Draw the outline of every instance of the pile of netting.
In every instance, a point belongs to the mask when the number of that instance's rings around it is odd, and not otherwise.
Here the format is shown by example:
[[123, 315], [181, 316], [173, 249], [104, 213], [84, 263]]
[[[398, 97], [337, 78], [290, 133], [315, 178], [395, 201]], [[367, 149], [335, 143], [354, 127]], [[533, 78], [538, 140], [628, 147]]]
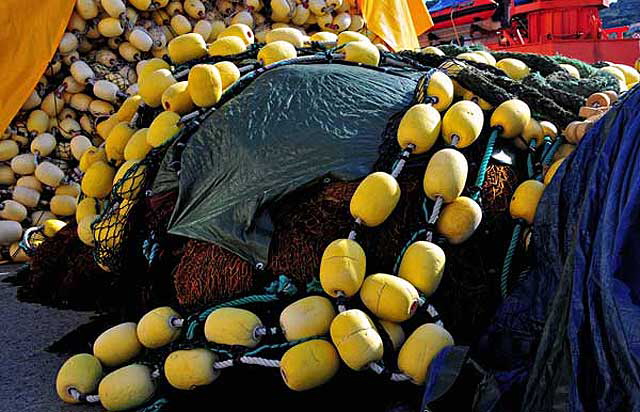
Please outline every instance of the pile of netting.
[[[354, 371], [370, 370], [381, 388], [395, 381], [388, 394], [368, 397], [372, 407], [399, 395], [420, 402], [408, 381], [431, 388], [443, 386], [437, 365], [464, 364], [468, 353], [459, 345], [472, 345], [486, 326], [497, 305], [526, 270], [529, 233], [543, 189], [582, 136], [567, 131], [594, 120], [579, 121], [581, 109], [600, 93], [596, 110], [604, 109], [638, 79], [619, 69], [607, 71], [567, 59], [448, 49], [393, 53], [381, 50], [357, 33], [343, 33], [335, 40], [294, 47], [296, 35], [288, 33], [285, 40], [250, 45], [241, 53], [222, 56], [206, 55], [197, 39], [181, 38], [170, 57], [174, 65], [156, 59], [143, 75], [140, 94], [130, 98], [131, 117], [126, 122], [112, 115], [106, 145], [115, 144], [124, 151], [110, 162], [92, 158], [83, 178], [77, 225], [67, 227], [37, 247], [21, 293], [31, 300], [88, 308], [92, 297], [102, 296], [95, 308], [120, 312], [127, 321], [158, 305], [138, 321], [121, 323], [98, 337], [90, 354], [72, 356], [58, 374], [58, 394], [67, 402], [99, 402], [110, 411], [148, 406], [147, 411], [163, 409], [177, 391], [203, 386], [196, 396], [208, 397], [205, 386], [217, 379], [220, 371], [238, 365], [278, 366], [285, 385], [297, 392], [323, 386], [324, 393], [345, 390], [336, 385], [361, 378]], [[98, 207], [93, 195], [106, 189], [108, 193]], [[301, 130], [288, 131], [289, 122], [300, 124]], [[247, 40], [244, 28], [234, 38]], [[139, 155], [127, 159], [128, 147]], [[233, 123], [237, 115], [248, 124]], [[351, 138], [352, 144], [335, 149]]]

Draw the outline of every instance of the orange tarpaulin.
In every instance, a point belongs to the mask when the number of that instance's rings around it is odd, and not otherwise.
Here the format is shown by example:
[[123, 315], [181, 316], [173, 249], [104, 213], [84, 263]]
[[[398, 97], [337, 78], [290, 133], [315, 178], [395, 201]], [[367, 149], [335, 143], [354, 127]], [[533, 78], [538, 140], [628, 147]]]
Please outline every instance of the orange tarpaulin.
[[75, 4], [75, 0], [0, 0], [0, 132], [4, 131], [31, 93], [46, 69], [48, 63], [52, 58], [63, 35]]
[[433, 26], [433, 22], [423, 1], [419, 0], [358, 0], [358, 4], [361, 10], [369, 30], [382, 39], [389, 47], [395, 51], [419, 48], [418, 36]]

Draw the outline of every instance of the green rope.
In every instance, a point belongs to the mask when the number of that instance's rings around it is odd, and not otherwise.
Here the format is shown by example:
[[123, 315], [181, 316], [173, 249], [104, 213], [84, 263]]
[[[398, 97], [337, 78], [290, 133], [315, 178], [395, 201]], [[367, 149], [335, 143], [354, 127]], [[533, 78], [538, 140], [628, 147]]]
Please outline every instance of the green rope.
[[484, 182], [486, 177], [486, 173], [488, 166], [490, 160], [493, 153], [495, 144], [497, 140], [499, 129], [495, 128], [492, 132], [488, 140], [486, 149], [479, 168], [477, 178], [475, 184], [475, 192], [471, 196], [472, 199], [477, 202], [480, 196]]
[[266, 345], [261, 346], [253, 350], [247, 352], [242, 355], [245, 356], [254, 356], [259, 353], [266, 350], [274, 350], [292, 347], [304, 342], [312, 340], [321, 339], [325, 339], [321, 336], [313, 336], [311, 337], [305, 338], [278, 344]]
[[318, 278], [314, 277], [311, 281], [306, 284], [306, 288], [307, 294], [320, 294], [324, 292], [324, 291]]
[[512, 262], [518, 243], [520, 235], [522, 228], [522, 222], [518, 221], [515, 226], [513, 230], [511, 241], [505, 257], [502, 271], [500, 281], [500, 288], [503, 299], [507, 297], [508, 293], [508, 283], [509, 277], [511, 270]]
[[296, 295], [297, 289], [286, 276], [280, 275], [278, 279], [270, 284], [265, 290], [269, 294], [259, 295], [253, 295], [237, 299], [220, 304], [210, 308], [202, 312], [191, 321], [187, 329], [186, 338], [191, 341], [195, 336], [195, 331], [198, 325], [206, 320], [211, 313], [218, 309], [228, 307], [234, 307], [248, 304], [259, 303], [267, 303], [279, 300], [281, 294], [288, 296]]
[[533, 159], [536, 153], [535, 149], [538, 142], [534, 139], [532, 139], [529, 144], [529, 153], [527, 159], [527, 166], [528, 174], [529, 178], [533, 178], [535, 173], [534, 168], [534, 161]]
[[152, 404], [138, 411], [139, 412], [158, 412], [164, 409], [165, 406], [168, 405], [169, 401], [168, 400], [164, 398], [160, 398]]
[[424, 235], [429, 231], [426, 229], [421, 229], [413, 233], [410, 239], [406, 242], [398, 256], [394, 265], [393, 274], [397, 274], [403, 257], [406, 251], [420, 236]]

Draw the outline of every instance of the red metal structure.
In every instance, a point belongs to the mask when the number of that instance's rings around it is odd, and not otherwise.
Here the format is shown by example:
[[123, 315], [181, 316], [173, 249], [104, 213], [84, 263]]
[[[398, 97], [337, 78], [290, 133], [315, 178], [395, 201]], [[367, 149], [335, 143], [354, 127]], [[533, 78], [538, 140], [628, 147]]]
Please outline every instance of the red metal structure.
[[609, 6], [610, 0], [533, 0], [529, 2], [518, 1], [516, 6], [513, 0], [469, 0], [431, 14], [435, 24], [433, 29], [423, 37], [424, 43], [435, 44], [451, 41], [460, 43], [464, 37], [466, 44], [481, 43], [492, 49], [545, 54], [549, 55], [562, 54], [588, 62], [611, 61], [633, 65], [640, 54], [640, 39], [623, 39], [623, 34], [629, 27], [603, 29], [599, 10]]

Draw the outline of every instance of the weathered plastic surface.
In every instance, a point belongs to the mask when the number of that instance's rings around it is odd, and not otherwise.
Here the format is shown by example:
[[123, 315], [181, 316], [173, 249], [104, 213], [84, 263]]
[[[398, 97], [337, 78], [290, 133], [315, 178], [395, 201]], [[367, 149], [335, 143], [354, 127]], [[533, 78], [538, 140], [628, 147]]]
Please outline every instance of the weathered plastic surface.
[[[383, 133], [390, 117], [411, 103], [419, 74], [408, 72], [400, 76], [363, 68], [334, 64], [294, 65], [275, 69], [260, 76], [243, 91], [210, 116], [190, 139], [181, 157], [182, 167], [179, 176], [179, 199], [170, 223], [170, 233], [212, 242], [230, 250], [253, 263], [266, 262], [272, 230], [268, 209], [286, 194], [309, 185], [325, 177], [348, 180], [360, 178], [370, 173], [378, 156]], [[172, 187], [166, 174], [162, 176], [164, 189]]]

